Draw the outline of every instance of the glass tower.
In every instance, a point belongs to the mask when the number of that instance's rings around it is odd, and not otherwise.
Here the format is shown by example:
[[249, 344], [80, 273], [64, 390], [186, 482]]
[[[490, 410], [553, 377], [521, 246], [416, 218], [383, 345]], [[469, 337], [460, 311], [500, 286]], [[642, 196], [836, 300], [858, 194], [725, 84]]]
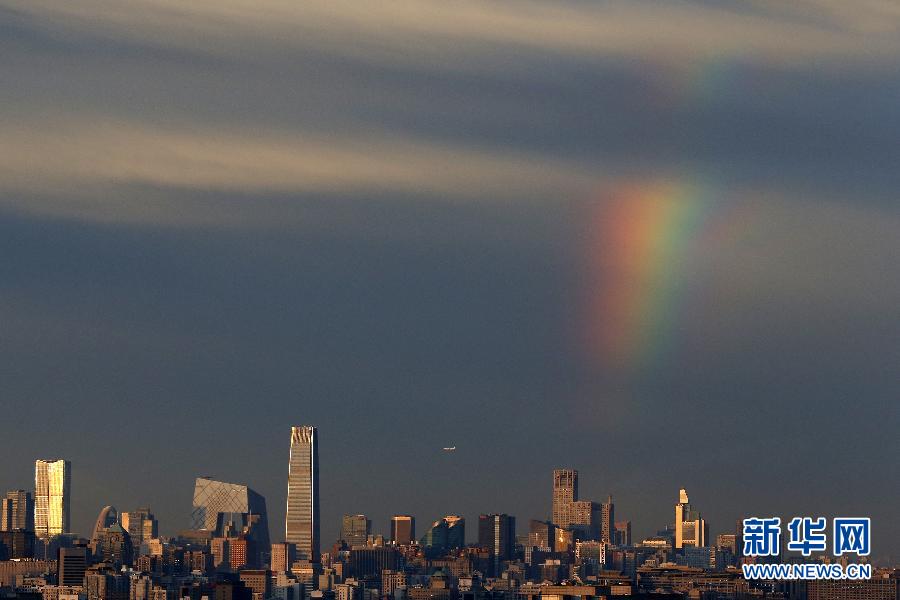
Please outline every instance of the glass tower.
[[36, 535], [44, 539], [70, 531], [71, 462], [61, 459], [51, 460], [35, 460], [35, 497], [34, 522]]
[[294, 426], [291, 432], [287, 500], [285, 526], [285, 541], [295, 545], [298, 559], [318, 562], [320, 555], [318, 464], [317, 431], [314, 426]]

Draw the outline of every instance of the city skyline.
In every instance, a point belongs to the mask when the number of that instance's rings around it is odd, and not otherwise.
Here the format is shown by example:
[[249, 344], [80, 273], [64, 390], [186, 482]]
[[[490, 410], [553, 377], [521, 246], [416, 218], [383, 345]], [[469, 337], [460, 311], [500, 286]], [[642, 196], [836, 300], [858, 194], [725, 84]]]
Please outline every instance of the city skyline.
[[72, 463], [71, 526], [86, 537], [104, 505], [125, 512], [148, 506], [165, 534], [186, 528], [197, 476], [246, 485], [266, 498], [271, 540], [284, 536], [290, 426], [309, 422], [320, 428], [318, 520], [322, 548], [338, 535], [342, 515], [366, 514], [385, 535], [391, 514], [415, 515], [418, 538], [442, 515], [463, 516], [471, 540], [480, 514], [508, 514], [522, 524], [550, 515], [547, 479], [554, 468], [573, 467], [580, 473], [578, 519], [598, 511], [611, 493], [616, 521], [631, 520], [636, 540], [673, 521], [678, 489], [687, 489], [713, 540], [744, 514], [872, 516], [877, 556], [900, 565], [900, 521], [892, 508], [900, 494], [900, 401], [900, 275], [900, 15], [895, 0], [379, 0], [362, 10], [350, 0], [0, 0], [0, 429], [0, 491], [33, 488], [35, 458], [64, 457]]
[[[219, 482], [208, 476], [197, 477], [195, 484], [193, 509], [189, 519], [192, 524], [189, 528], [174, 527], [158, 534], [170, 537], [185, 529], [195, 528], [199, 522], [218, 523], [211, 532], [220, 535], [224, 534], [223, 526], [230, 523], [236, 513], [243, 513], [244, 524], [248, 524], [247, 515], [255, 510], [262, 518], [261, 522], [266, 525], [265, 497], [260, 495], [245, 485]], [[582, 531], [583, 539], [595, 539], [599, 541], [606, 541], [604, 528], [609, 524], [613, 531], [619, 528], [620, 523], [610, 521], [615, 518], [611, 509], [607, 514], [606, 505], [612, 505], [612, 495], [607, 495], [607, 501], [602, 504], [578, 499], [579, 471], [571, 467], [553, 468], [551, 481], [547, 488], [549, 499], [549, 510], [546, 516], [530, 516], [531, 522], [544, 521], [557, 525], [556, 519], [570, 519], [571, 515], [564, 510], [557, 512], [557, 501], [575, 503], [582, 502], [595, 505], [596, 510], [592, 512], [593, 528], [585, 528], [583, 523], [574, 522], [569, 525], [574, 532]], [[686, 490], [682, 487], [678, 493], [678, 502], [675, 506], [675, 516], [671, 523], [647, 524], [642, 530], [639, 526], [638, 531], [645, 531], [628, 538], [637, 541], [644, 537], [651, 538], [664, 529], [668, 529], [672, 538], [673, 548], [682, 548], [681, 539], [685, 539], [684, 546], [701, 546], [718, 545], [723, 537], [734, 537], [738, 525], [717, 527], [714, 534], [710, 534], [709, 524], [690, 504]], [[337, 541], [354, 542], [344, 537], [344, 531], [351, 527], [355, 532], [357, 524], [348, 524], [355, 521], [363, 522], [365, 533], [358, 539], [365, 545], [366, 536], [383, 536], [385, 540], [391, 540], [392, 525], [391, 521], [396, 517], [408, 517], [409, 515], [393, 514], [386, 518], [383, 528], [373, 526], [372, 521], [367, 514], [341, 514], [335, 537], [331, 540], [319, 541], [314, 544], [323, 549]], [[476, 518], [470, 521], [475, 525], [463, 534], [464, 543], [470, 545], [480, 542], [484, 534], [483, 523], [485, 517], [510, 519], [514, 531], [516, 515], [503, 513], [492, 513], [481, 511]], [[312, 447], [318, 449], [318, 428], [313, 426], [296, 426], [291, 429], [291, 440], [308, 445], [313, 440]], [[219, 518], [209, 517], [204, 510], [197, 508], [207, 500], [199, 501], [198, 497], [206, 498], [210, 494], [205, 487], [209, 485], [225, 486], [221, 492], [212, 494], [212, 504], [221, 507], [227, 505], [228, 511], [218, 511]], [[434, 527], [446, 521], [448, 526], [461, 525], [464, 531], [466, 518], [453, 514], [438, 518], [431, 527], [427, 528], [426, 534]], [[103, 508], [92, 531], [96, 532], [102, 521], [108, 513], [113, 515], [112, 520], [106, 523], [118, 523], [115, 507], [107, 505]], [[876, 552], [872, 556], [875, 565], [882, 564], [890, 566], [890, 555]], [[152, 531], [157, 532], [158, 523], [154, 516], [149, 513], [149, 508], [139, 508], [136, 513], [145, 519], [147, 514], [152, 521]], [[258, 530], [254, 536], [261, 547], [270, 547], [267, 527], [261, 537]], [[67, 473], [71, 474], [71, 461], [55, 458], [53, 462], [65, 465]], [[492, 532], [499, 536], [500, 527], [508, 527], [492, 520]], [[633, 517], [626, 521], [620, 522], [626, 526], [630, 537]], [[272, 537], [272, 543], [281, 544], [287, 540]], [[303, 546], [297, 545], [297, 559], [306, 555], [299, 549]], [[249, 510], [246, 497], [251, 498], [250, 503], [257, 508]], [[754, 512], [740, 514], [740, 518], [747, 518]], [[424, 543], [425, 537], [412, 539], [416, 542]], [[86, 537], [80, 531], [66, 532]], [[492, 544], [500, 544], [499, 537], [491, 541]], [[317, 450], [313, 450], [312, 454], [317, 462]], [[305, 454], [305, 462], [310, 460], [311, 454]], [[230, 496], [245, 498], [233, 501]], [[569, 492], [560, 492], [560, 488], [568, 488]], [[241, 532], [239, 527], [231, 530], [236, 533]], [[10, 490], [9, 495], [23, 490]], [[125, 516], [129, 513], [125, 512], [119, 516]], [[47, 462], [39, 460], [35, 463]], [[678, 521], [681, 516], [683, 522]], [[734, 519], [739, 523], [741, 519]]]

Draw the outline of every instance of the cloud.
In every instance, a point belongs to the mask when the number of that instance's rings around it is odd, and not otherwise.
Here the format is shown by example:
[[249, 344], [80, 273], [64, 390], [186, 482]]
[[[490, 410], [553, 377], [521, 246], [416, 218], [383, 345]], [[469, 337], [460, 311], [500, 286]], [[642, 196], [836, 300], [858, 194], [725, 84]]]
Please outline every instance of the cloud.
[[[288, 134], [212, 130], [201, 126], [188, 130], [175, 130], [112, 120], [88, 122], [63, 117], [49, 122], [21, 124], [4, 130], [0, 147], [0, 188], [7, 190], [7, 202], [16, 202], [17, 193], [68, 195], [74, 200], [84, 200], [105, 189], [106, 201], [99, 203], [100, 210], [126, 209], [131, 201], [120, 193], [134, 187], [269, 194], [337, 193], [347, 195], [394, 193], [458, 199], [511, 200], [563, 189], [571, 191], [589, 189], [592, 173], [542, 156], [504, 154], [373, 133], [348, 137], [298, 133]], [[42, 210], [27, 203], [17, 208]]]
[[460, 59], [507, 47], [581, 55], [622, 54], [650, 57], [741, 55], [779, 62], [825, 58], [848, 60], [876, 57], [891, 58], [900, 50], [900, 14], [891, 4], [877, 0], [855, 3], [851, 9], [837, 0], [806, 1], [789, 7], [777, 2], [757, 2], [751, 5], [730, 3], [609, 1], [600, 3], [518, 1], [489, 3], [464, 0], [458, 2], [386, 0], [365, 8], [349, 0], [303, 2], [232, 0], [225, 2], [202, 0], [186, 4], [172, 0], [120, 3], [107, 0], [89, 0], [75, 4], [38, 0], [13, 2], [14, 9], [52, 27], [65, 23], [65, 29], [215, 53], [223, 52], [250, 60], [267, 50], [316, 47], [339, 54], [395, 63], [461, 67]]

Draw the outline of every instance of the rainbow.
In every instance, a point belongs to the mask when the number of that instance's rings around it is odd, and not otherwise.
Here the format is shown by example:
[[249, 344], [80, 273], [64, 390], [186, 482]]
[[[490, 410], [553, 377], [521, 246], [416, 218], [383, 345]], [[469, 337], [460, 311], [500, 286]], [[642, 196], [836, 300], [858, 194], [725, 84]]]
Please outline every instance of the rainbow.
[[587, 248], [588, 282], [586, 305], [589, 343], [592, 355], [597, 356], [610, 368], [633, 370], [652, 365], [671, 346], [673, 335], [677, 330], [683, 305], [688, 296], [690, 263], [716, 204], [711, 187], [664, 181], [621, 185], [590, 203], [589, 232]]

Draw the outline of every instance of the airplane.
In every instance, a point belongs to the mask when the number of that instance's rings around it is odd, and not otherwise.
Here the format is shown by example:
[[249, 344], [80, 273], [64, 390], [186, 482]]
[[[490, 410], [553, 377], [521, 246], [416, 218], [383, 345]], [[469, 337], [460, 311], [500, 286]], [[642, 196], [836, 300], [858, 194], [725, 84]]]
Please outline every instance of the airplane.
[[452, 452], [456, 451], [456, 446], [451, 446], [453, 447], [445, 447], [444, 446], [443, 451], [448, 452]]

